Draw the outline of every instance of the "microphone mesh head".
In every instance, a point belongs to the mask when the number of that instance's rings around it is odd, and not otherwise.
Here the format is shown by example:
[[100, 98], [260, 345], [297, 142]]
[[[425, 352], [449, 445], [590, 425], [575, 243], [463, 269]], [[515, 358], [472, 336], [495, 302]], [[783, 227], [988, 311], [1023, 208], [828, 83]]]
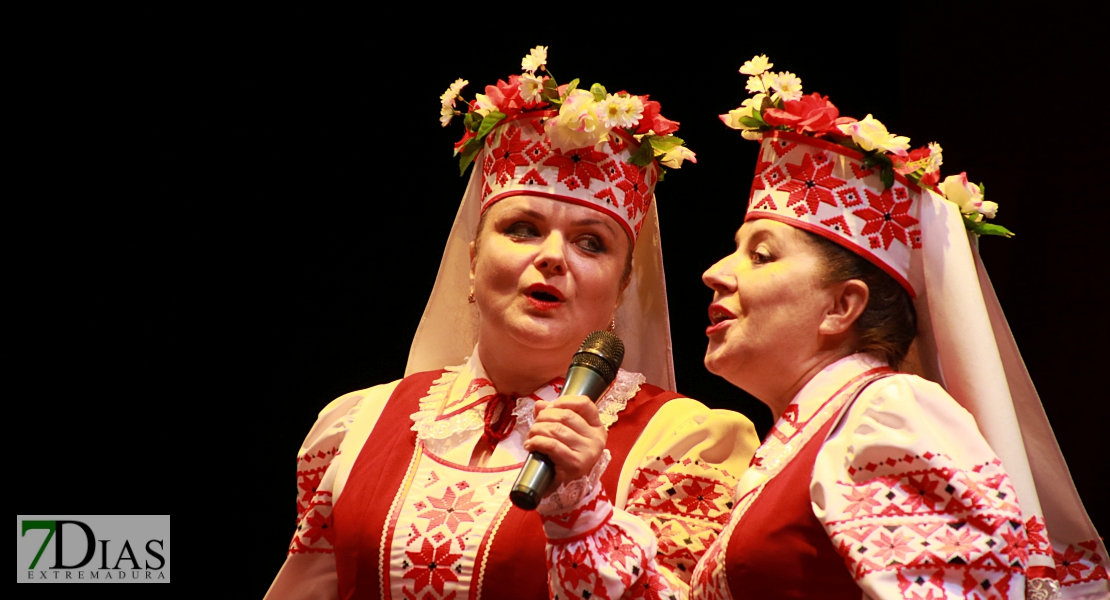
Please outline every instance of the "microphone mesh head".
[[[603, 359], [603, 363], [610, 367], [614, 378], [622, 362], [625, 350], [623, 343], [618, 336], [608, 331], [600, 330], [588, 335], [581, 345], [578, 352], [572, 360], [572, 364], [584, 364], [597, 367], [596, 357]], [[611, 378], [606, 378], [611, 382]]]

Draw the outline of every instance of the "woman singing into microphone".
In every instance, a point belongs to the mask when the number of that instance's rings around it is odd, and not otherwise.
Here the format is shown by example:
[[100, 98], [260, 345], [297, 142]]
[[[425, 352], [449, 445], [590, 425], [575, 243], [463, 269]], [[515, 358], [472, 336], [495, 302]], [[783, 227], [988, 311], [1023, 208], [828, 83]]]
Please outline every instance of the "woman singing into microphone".
[[[635, 482], [625, 464], [640, 465], [648, 454], [683, 458], [656, 468], [674, 474], [676, 504], [697, 505], [705, 494], [694, 481], [703, 472], [735, 478], [745, 469], [757, 443], [752, 425], [738, 414], [712, 410], [675, 393], [654, 187], [662, 167], [676, 168], [693, 156], [673, 134], [678, 124], [659, 115], [659, 104], [644, 97], [556, 83], [545, 70], [546, 48], [537, 46], [522, 62], [524, 73], [487, 87], [470, 102], [461, 99], [465, 81], [459, 80], [441, 96], [443, 125], [460, 116], [466, 131], [456, 148], [464, 169], [473, 163], [471, 178], [449, 238], [434, 288], [412, 344], [405, 379], [340, 396], [323, 410], [300, 450], [297, 471], [299, 521], [284, 565], [270, 588], [269, 598], [333, 597], [452, 598], [546, 598], [545, 538], [538, 513], [519, 510], [509, 502], [509, 490], [530, 450], [549, 451], [560, 466], [544, 507], [569, 507], [600, 484], [621, 508]], [[624, 367], [595, 405], [582, 396], [558, 398], [573, 355], [589, 333], [608, 329], [624, 339]], [[531, 428], [560, 443], [558, 448], [524, 442]], [[706, 521], [690, 535], [720, 531], [720, 522]]]

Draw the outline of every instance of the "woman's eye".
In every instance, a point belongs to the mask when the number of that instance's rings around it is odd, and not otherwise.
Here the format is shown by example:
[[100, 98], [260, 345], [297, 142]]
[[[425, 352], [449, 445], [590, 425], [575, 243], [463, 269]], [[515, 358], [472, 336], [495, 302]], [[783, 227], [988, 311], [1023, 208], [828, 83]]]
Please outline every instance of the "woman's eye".
[[771, 262], [771, 256], [766, 251], [761, 249], [756, 249], [758, 250], [753, 250], [750, 254], [750, 259], [753, 264], [763, 264]]
[[539, 237], [540, 233], [537, 227], [531, 223], [525, 222], [515, 222], [505, 228], [504, 233], [511, 237], [524, 239], [527, 238]]
[[605, 245], [598, 237], [591, 235], [587, 235], [579, 238], [575, 243], [582, 249], [592, 253], [600, 253], [605, 251]]

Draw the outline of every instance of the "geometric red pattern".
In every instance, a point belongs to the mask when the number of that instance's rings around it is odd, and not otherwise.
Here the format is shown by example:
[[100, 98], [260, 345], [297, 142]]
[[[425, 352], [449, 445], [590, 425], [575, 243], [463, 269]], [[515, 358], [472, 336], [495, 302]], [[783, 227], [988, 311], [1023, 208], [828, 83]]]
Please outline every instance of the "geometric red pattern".
[[[831, 175], [833, 165], [822, 152], [817, 155], [817, 162], [810, 153], [806, 153], [803, 157], [801, 164], [787, 164], [787, 169], [792, 179], [778, 188], [790, 193], [788, 205], [793, 207], [798, 211], [797, 203], [804, 203], [804, 208], [808, 209], [808, 213], [817, 214], [818, 204], [822, 202], [835, 207], [838, 201], [831, 191], [847, 182]], [[818, 167], [818, 162], [823, 163], [823, 166]], [[807, 213], [804, 209], [799, 215]]]

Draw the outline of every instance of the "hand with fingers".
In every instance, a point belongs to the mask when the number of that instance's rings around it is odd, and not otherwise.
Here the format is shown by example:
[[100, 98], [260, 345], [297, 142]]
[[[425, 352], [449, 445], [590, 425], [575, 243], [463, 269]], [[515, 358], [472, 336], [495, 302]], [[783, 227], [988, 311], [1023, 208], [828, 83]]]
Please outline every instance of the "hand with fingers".
[[550, 458], [556, 467], [555, 480], [546, 492], [550, 493], [564, 483], [574, 481], [590, 474], [603, 452], [607, 441], [607, 430], [601, 422], [596, 405], [587, 396], [562, 396], [551, 402], [537, 401], [535, 408], [535, 422], [531, 428], [524, 446], [529, 452], [539, 452]]

